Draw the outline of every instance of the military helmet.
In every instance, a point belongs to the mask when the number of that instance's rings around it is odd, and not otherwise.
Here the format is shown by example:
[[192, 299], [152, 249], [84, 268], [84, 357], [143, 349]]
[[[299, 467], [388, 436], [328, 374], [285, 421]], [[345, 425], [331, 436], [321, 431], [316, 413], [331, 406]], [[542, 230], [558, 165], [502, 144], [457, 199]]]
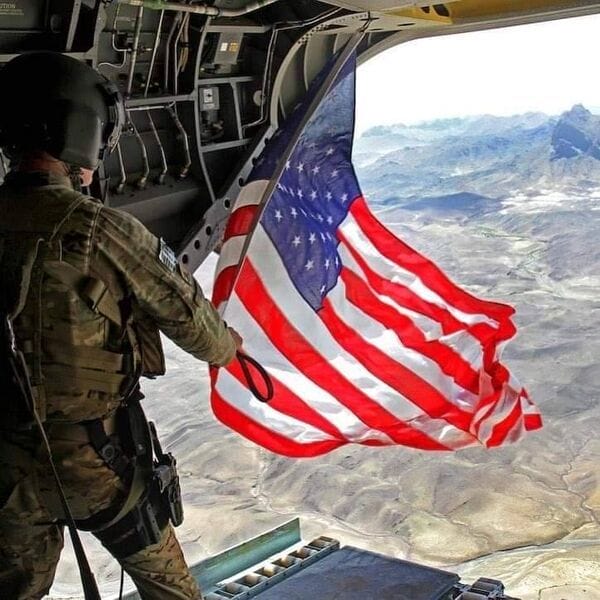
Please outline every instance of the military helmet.
[[115, 147], [125, 120], [123, 102], [116, 85], [86, 64], [74, 58], [53, 52], [32, 52], [20, 55], [9, 62], [0, 70], [0, 145], [9, 156], [16, 157], [30, 151], [46, 151], [52, 156], [72, 166], [95, 169], [100, 161]]

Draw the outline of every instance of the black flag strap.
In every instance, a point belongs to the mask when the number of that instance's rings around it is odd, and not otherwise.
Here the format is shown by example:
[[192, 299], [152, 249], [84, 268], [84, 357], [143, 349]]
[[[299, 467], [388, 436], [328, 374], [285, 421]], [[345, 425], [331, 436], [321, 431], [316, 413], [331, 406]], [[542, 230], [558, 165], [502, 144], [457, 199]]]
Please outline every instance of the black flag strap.
[[[240, 351], [236, 351], [236, 356], [239, 362], [247, 382], [249, 388], [252, 393], [259, 401], [267, 403], [273, 398], [274, 392], [273, 384], [269, 375], [263, 366], [253, 358], [246, 354]], [[262, 379], [266, 388], [266, 394], [263, 394], [259, 389], [255, 381], [249, 365], [251, 365], [258, 373]]]

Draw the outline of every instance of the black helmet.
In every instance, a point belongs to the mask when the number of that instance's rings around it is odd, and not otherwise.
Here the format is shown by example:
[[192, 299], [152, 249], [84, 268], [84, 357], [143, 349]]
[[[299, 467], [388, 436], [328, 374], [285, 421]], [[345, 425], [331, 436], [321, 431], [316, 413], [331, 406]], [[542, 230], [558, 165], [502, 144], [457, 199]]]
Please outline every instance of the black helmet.
[[115, 147], [125, 120], [123, 102], [116, 86], [88, 65], [74, 58], [53, 52], [33, 52], [20, 55], [9, 62], [0, 71], [0, 145], [9, 156], [18, 156], [28, 151], [44, 150], [54, 157], [72, 166], [95, 169], [100, 161]]

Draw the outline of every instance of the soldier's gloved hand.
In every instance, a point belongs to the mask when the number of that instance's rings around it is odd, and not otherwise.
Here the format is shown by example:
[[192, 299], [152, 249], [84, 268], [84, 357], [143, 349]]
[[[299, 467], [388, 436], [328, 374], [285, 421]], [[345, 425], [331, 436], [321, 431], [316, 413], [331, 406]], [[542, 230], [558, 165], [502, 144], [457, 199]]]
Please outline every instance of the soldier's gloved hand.
[[236, 345], [236, 351], [241, 351], [243, 343], [243, 340], [239, 333], [233, 328], [229, 326], [228, 329]]

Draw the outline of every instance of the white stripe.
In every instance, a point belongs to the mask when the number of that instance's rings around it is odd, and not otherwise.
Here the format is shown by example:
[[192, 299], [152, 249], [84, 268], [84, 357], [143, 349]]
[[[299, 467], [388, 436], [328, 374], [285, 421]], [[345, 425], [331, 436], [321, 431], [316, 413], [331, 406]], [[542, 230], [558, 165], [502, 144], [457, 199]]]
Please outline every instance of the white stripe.
[[[295, 326], [322, 357], [354, 386], [401, 420], [409, 422], [423, 416], [422, 410], [392, 388], [378, 379], [350, 354], [341, 348], [317, 315], [298, 293], [290, 280], [278, 254], [273, 247], [267, 234], [259, 224], [256, 229], [250, 246], [249, 257], [274, 302], [278, 305], [283, 313], [290, 316]], [[425, 421], [435, 432], [446, 431], [445, 427], [454, 427], [441, 420], [436, 423], [428, 415]], [[236, 327], [236, 311], [229, 311], [229, 305], [225, 317], [230, 324]], [[422, 430], [423, 424], [419, 420], [414, 423]], [[456, 432], [462, 437], [470, 435]]]
[[526, 431], [524, 424], [524, 418], [522, 413], [515, 423], [511, 428], [502, 441], [501, 445], [513, 444], [523, 437]]
[[422, 414], [418, 417], [408, 422], [411, 427], [424, 433], [432, 439], [436, 440], [448, 448], [454, 450], [479, 445], [476, 438], [472, 435], [453, 426], [442, 419], [434, 419], [425, 414]]
[[367, 279], [364, 272], [344, 244], [339, 244], [338, 249], [343, 265], [361, 279], [365, 285], [369, 287], [373, 295], [379, 300], [403, 316], [408, 317], [423, 334], [427, 341], [438, 341], [452, 349], [471, 365], [474, 371], [478, 371], [482, 365], [481, 343], [476, 338], [466, 331], [459, 331], [445, 336], [438, 322], [402, 306], [386, 295], [382, 295], [372, 288]]
[[215, 279], [226, 267], [234, 266], [238, 264], [248, 235], [240, 235], [238, 236], [234, 236], [225, 241], [221, 250], [215, 273]]
[[453, 379], [444, 373], [436, 362], [418, 352], [403, 345], [395, 332], [385, 327], [347, 299], [345, 283], [339, 278], [336, 286], [329, 292], [328, 297], [338, 317], [349, 327], [357, 332], [363, 340], [379, 349], [390, 358], [414, 373], [430, 385], [449, 401], [463, 411], [472, 413], [477, 405], [480, 398], [453, 381]]
[[[476, 421], [473, 422], [472, 431], [478, 438], [481, 442], [487, 442], [493, 433], [493, 428], [505, 420], [510, 414], [518, 402], [520, 402], [519, 393], [506, 385], [500, 398], [496, 402], [491, 410], [491, 413], [478, 424]], [[489, 405], [486, 409], [490, 410]]]
[[427, 340], [439, 339], [443, 334], [442, 328], [438, 322], [426, 316], [411, 310], [397, 303], [391, 298], [385, 295], [381, 295], [372, 288], [366, 278], [363, 271], [347, 248], [343, 243], [338, 246], [338, 250], [343, 266], [351, 271], [363, 280], [377, 298], [401, 314], [409, 318], [424, 335]]
[[355, 248], [373, 271], [386, 280], [405, 286], [425, 301], [449, 311], [455, 319], [468, 325], [474, 325], [480, 323], [484, 323], [496, 329], [498, 328], [498, 323], [494, 320], [481, 313], [466, 313], [449, 304], [436, 293], [428, 288], [424, 282], [415, 274], [405, 269], [383, 256], [379, 252], [363, 232], [350, 211], [341, 225], [340, 229], [351, 245]]
[[250, 206], [259, 204], [269, 183], [269, 180], [256, 180], [245, 185], [241, 188], [233, 208], [232, 212], [246, 206]]
[[266, 403], [256, 400], [250, 391], [243, 386], [238, 380], [225, 369], [219, 369], [215, 388], [224, 400], [249, 418], [263, 424], [267, 424], [270, 429], [285, 437], [298, 443], [305, 443], [335, 440], [332, 436], [301, 421], [275, 410]]
[[244, 350], [251, 356], [260, 357], [260, 362], [264, 365], [268, 365], [270, 375], [282, 383], [314, 410], [331, 423], [350, 441], [359, 443], [369, 439], [376, 439], [388, 444], [394, 443], [387, 435], [377, 430], [371, 429], [366, 425], [350, 410], [343, 405], [333, 396], [299, 371], [284, 355], [280, 353], [244, 306], [237, 296], [233, 293], [229, 302], [231, 313], [235, 314], [235, 328], [242, 336], [244, 340]]
[[478, 373], [483, 367], [483, 356], [481, 344], [476, 338], [466, 331], [459, 331], [440, 337], [438, 341], [454, 350], [458, 354]]

